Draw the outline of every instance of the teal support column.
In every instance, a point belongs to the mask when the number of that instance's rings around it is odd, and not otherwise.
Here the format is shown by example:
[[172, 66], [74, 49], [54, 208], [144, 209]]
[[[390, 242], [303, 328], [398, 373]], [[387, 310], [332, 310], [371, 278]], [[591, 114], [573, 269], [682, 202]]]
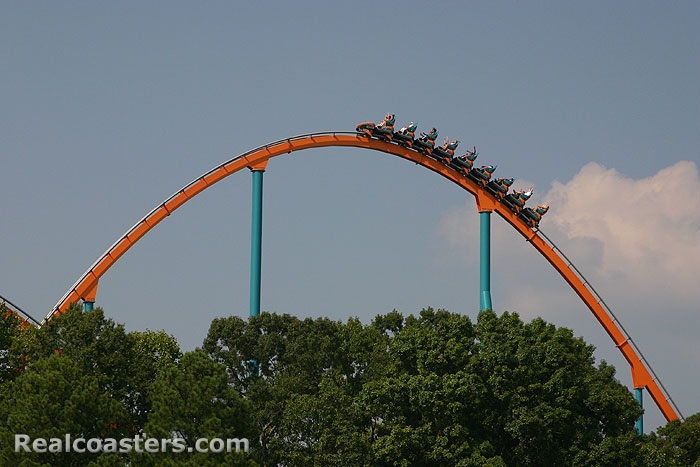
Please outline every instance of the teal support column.
[[94, 302], [89, 301], [85, 301], [83, 302], [84, 312], [89, 312], [93, 311], [94, 307]]
[[261, 268], [262, 246], [262, 213], [263, 191], [263, 178], [264, 170], [252, 170], [253, 181], [252, 200], [252, 219], [251, 242], [251, 258], [250, 281], [250, 317], [258, 316], [260, 312], [261, 286]]
[[480, 310], [484, 311], [492, 309], [491, 295], [490, 290], [490, 219], [491, 211], [483, 211], [479, 213], [480, 217]]
[[[260, 315], [261, 287], [262, 234], [263, 181], [263, 176], [266, 163], [261, 166], [255, 167], [251, 167], [253, 180], [252, 195], [252, 216], [251, 239], [251, 258], [250, 281], [250, 317], [254, 317]], [[248, 360], [249, 368], [249, 377], [254, 377], [259, 375], [259, 367], [258, 362], [254, 359]]]
[[[640, 437], [644, 434], [643, 423], [643, 414], [640, 414], [637, 420], [635, 425], [637, 433]], [[643, 388], [635, 388], [635, 397], [641, 409], [643, 409]]]

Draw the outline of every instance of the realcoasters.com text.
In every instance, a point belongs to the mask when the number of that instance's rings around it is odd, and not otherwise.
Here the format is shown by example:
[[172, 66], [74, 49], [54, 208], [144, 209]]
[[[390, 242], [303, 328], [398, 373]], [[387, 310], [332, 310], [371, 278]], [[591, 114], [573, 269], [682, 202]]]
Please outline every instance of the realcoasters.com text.
[[249, 441], [245, 438], [214, 439], [200, 438], [194, 442], [194, 446], [188, 445], [184, 438], [173, 438], [163, 439], [143, 437], [137, 435], [133, 438], [123, 438], [118, 440], [114, 438], [91, 438], [87, 439], [82, 437], [72, 438], [70, 434], [66, 434], [63, 438], [32, 438], [25, 434], [15, 434], [15, 452], [58, 453], [64, 452], [91, 453], [114, 453], [145, 452], [149, 453], [168, 452], [179, 453], [186, 452], [191, 453], [196, 452], [201, 453], [242, 452], [249, 452]]

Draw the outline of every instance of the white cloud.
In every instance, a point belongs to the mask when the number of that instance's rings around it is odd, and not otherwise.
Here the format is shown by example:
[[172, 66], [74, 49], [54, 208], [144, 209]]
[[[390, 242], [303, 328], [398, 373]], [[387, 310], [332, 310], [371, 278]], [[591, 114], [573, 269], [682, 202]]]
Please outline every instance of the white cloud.
[[602, 256], [596, 272], [604, 278], [614, 278], [619, 282], [627, 282], [632, 288], [663, 287], [672, 289], [674, 293], [697, 295], [697, 278], [700, 272], [700, 179], [697, 166], [693, 162], [682, 161], [660, 171], [651, 177], [635, 180], [625, 177], [614, 169], [607, 169], [596, 163], [589, 163], [567, 184], [555, 182], [546, 196], [552, 206], [543, 228], [553, 226], [567, 238], [573, 240], [595, 239], [602, 246]]

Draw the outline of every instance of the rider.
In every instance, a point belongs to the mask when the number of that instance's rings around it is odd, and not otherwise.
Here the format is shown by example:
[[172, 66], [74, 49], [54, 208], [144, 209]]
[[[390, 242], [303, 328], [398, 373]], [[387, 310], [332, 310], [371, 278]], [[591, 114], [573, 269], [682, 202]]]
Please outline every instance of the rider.
[[463, 164], [461, 165], [466, 165], [470, 169], [472, 168], [474, 160], [475, 160], [478, 154], [476, 151], [476, 147], [475, 146], [473, 151], [466, 150], [468, 151], [464, 155], [456, 157], [458, 158], [455, 158]]
[[534, 191], [534, 187], [530, 187], [528, 191], [522, 189], [518, 190], [513, 193], [517, 212], [519, 212], [526, 202], [532, 195]]
[[476, 158], [472, 156], [478, 155], [477, 154], [476, 149], [475, 145], [472, 151], [467, 150], [465, 154], [461, 156], [458, 156], [458, 159], [463, 160], [463, 161], [468, 159], [472, 161]]
[[385, 126], [389, 125], [387, 126], [393, 127], [393, 125], [395, 121], [395, 115], [390, 113], [387, 113], [383, 121], [379, 123], [376, 127], [382, 130]]
[[421, 137], [434, 142], [438, 135], [438, 133], [437, 129], [433, 127], [428, 134], [421, 132]]
[[528, 220], [529, 224], [533, 227], [537, 227], [542, 218], [547, 212], [549, 210], [549, 206], [546, 204], [544, 205], [539, 205], [533, 210], [531, 215], [530, 215]]
[[409, 128], [413, 127], [414, 123], [415, 122], [410, 122], [410, 124], [401, 128], [398, 133], [405, 134]]
[[444, 151], [453, 153], [460, 141], [458, 140], [454, 140], [450, 142], [448, 137], [445, 137], [443, 145], [441, 147]]

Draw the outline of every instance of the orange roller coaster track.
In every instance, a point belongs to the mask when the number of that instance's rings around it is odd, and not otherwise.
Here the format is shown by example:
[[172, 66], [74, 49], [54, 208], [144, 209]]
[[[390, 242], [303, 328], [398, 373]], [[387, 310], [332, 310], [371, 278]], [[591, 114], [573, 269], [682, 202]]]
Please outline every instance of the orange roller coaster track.
[[242, 154], [216, 167], [193, 181], [174, 194], [147, 214], [121, 237], [102, 255], [91, 266], [66, 293], [42, 322], [43, 324], [56, 315], [63, 313], [71, 303], [82, 301], [94, 302], [100, 278], [139, 240], [153, 228], [183, 204], [212, 185], [232, 174], [246, 168], [254, 169], [265, 168], [268, 160], [276, 156], [306, 149], [329, 147], [354, 147], [374, 150], [404, 158], [431, 170], [448, 179], [475, 196], [480, 211], [495, 211], [518, 232], [540, 253], [548, 260], [588, 307], [630, 365], [634, 387], [647, 390], [667, 421], [679, 420], [677, 408], [656, 375], [648, 369], [648, 365], [630, 337], [595, 291], [568, 259], [540, 230], [534, 230], [506, 206], [498, 201], [482, 187], [447, 165], [414, 150], [395, 144], [348, 132], [324, 132], [297, 136], [270, 143]]
[[4, 304], [6, 311], [7, 317], [13, 314], [17, 316], [21, 321], [21, 327], [25, 327], [29, 326], [31, 320], [31, 324], [39, 325], [40, 324], [37, 320], [13, 303], [8, 299], [0, 295], [0, 304]]

